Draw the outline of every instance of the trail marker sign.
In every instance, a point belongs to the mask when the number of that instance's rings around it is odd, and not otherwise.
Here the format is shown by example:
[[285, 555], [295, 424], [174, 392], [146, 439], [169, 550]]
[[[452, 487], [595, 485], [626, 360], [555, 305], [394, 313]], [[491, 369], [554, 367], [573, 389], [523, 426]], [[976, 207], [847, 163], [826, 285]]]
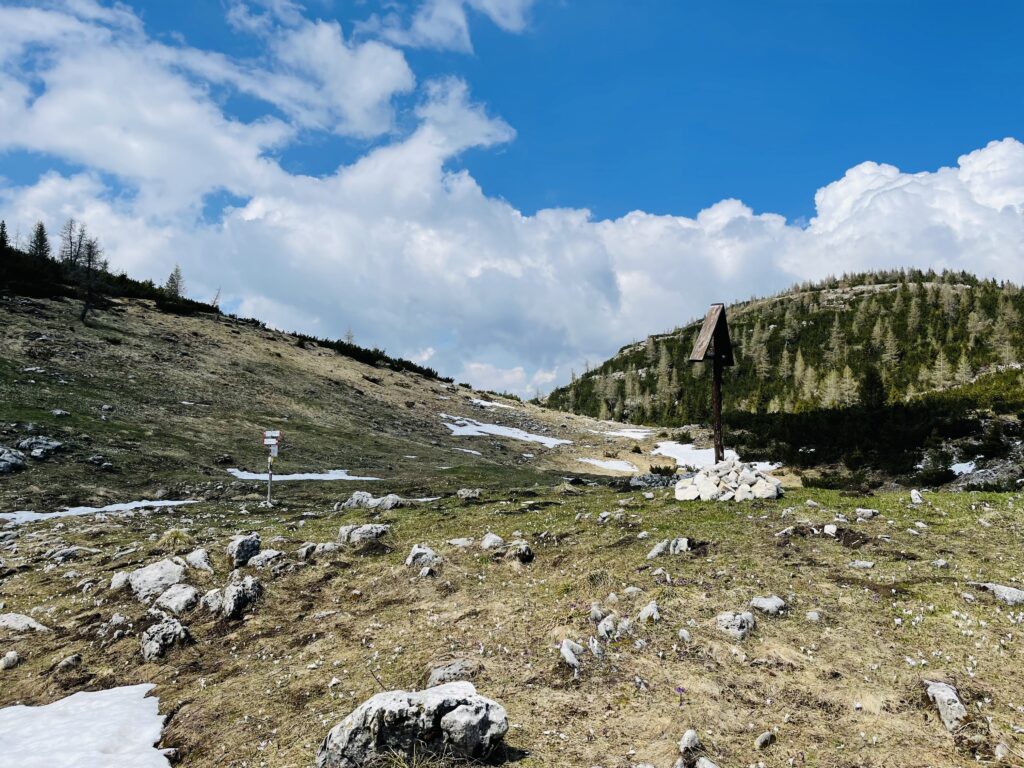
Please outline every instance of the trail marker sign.
[[271, 506], [271, 490], [273, 470], [273, 461], [278, 455], [279, 448], [282, 437], [280, 430], [265, 430], [263, 433], [263, 445], [268, 448], [267, 497], [267, 504]]
[[712, 395], [713, 427], [715, 462], [724, 461], [724, 446], [721, 411], [722, 403], [722, 367], [734, 365], [733, 348], [729, 332], [724, 303], [711, 304], [689, 358], [690, 362], [703, 362], [711, 359], [713, 370]]

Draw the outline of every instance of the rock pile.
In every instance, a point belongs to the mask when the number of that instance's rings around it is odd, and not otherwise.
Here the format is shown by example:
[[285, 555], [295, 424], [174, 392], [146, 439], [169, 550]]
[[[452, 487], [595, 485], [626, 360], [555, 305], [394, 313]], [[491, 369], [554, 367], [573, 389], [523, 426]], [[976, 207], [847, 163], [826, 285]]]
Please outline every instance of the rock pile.
[[701, 501], [747, 501], [755, 499], [774, 499], [782, 495], [781, 481], [758, 469], [755, 464], [741, 462], [734, 459], [727, 459], [712, 466], [701, 470], [691, 477], [683, 477], [675, 484], [675, 499], [682, 501], [703, 500]]

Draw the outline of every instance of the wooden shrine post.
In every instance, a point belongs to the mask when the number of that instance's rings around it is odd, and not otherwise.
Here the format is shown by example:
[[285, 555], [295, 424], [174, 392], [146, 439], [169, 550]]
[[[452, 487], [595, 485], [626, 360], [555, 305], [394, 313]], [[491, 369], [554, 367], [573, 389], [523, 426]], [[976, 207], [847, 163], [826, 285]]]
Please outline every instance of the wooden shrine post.
[[712, 398], [714, 449], [716, 463], [724, 460], [724, 447], [722, 421], [722, 371], [724, 367], [734, 365], [733, 350], [728, 328], [724, 304], [717, 303], [712, 305], [705, 319], [689, 358], [690, 362], [704, 362], [711, 359], [713, 371]]

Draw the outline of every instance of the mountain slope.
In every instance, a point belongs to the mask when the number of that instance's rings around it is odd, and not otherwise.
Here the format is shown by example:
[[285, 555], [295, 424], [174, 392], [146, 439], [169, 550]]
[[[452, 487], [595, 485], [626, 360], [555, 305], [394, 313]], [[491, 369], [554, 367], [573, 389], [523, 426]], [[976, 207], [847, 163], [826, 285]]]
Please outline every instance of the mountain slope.
[[[789, 412], [901, 401], [926, 391], [939, 390], [970, 382], [978, 373], [1017, 363], [1024, 347], [1024, 295], [1016, 285], [982, 281], [963, 273], [878, 272], [796, 287], [777, 296], [738, 303], [728, 307], [728, 318], [737, 355], [736, 367], [725, 371], [724, 409], [756, 413]], [[623, 348], [614, 357], [550, 394], [546, 401], [550, 407], [629, 422], [677, 425], [707, 420], [710, 406], [709, 369], [686, 362], [700, 323], [696, 322]]]

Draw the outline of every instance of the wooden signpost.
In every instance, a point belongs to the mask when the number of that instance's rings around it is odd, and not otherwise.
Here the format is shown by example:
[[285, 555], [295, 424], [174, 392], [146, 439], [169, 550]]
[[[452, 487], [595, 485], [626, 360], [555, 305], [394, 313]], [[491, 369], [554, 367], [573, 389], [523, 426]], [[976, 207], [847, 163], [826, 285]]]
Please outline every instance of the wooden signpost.
[[263, 444], [268, 447], [268, 469], [267, 504], [271, 506], [271, 489], [273, 469], [273, 463], [278, 454], [281, 437], [281, 432], [278, 430], [266, 430], [263, 434]]
[[720, 303], [712, 304], [706, 316], [689, 358], [690, 362], [703, 362], [711, 359], [713, 371], [712, 398], [714, 449], [716, 463], [724, 460], [724, 446], [721, 410], [722, 406], [722, 367], [734, 365], [734, 356], [726, 316], [725, 305]]

